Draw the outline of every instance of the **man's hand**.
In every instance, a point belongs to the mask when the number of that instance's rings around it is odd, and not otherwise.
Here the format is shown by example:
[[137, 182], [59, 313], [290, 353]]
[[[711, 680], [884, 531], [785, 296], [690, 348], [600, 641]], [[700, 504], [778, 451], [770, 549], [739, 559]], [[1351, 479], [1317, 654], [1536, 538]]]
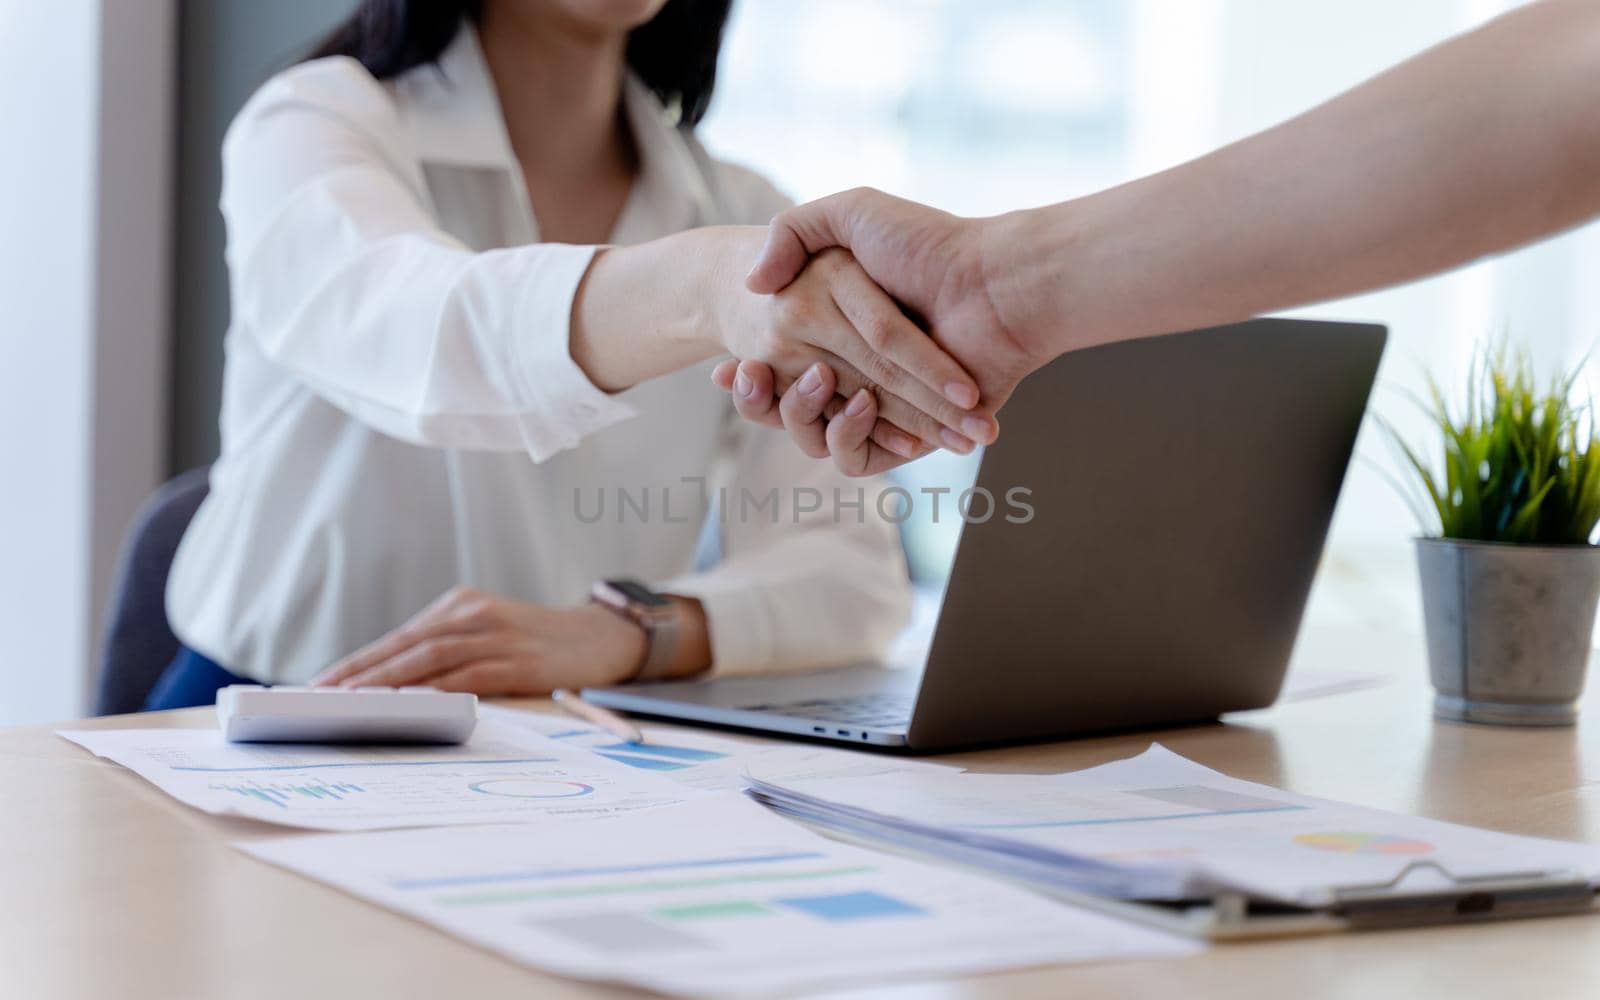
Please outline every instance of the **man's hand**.
[[[995, 235], [987, 220], [965, 219], [863, 187], [786, 210], [773, 220], [763, 249], [746, 282], [751, 291], [767, 294], [779, 293], [804, 269], [812, 256], [834, 247], [846, 247], [867, 275], [925, 326], [933, 340], [977, 379], [982, 409], [991, 413], [1005, 401], [1021, 378], [1048, 359], [1038, 347], [1009, 327], [995, 304], [992, 281], [984, 265], [992, 256], [985, 244]], [[819, 424], [838, 403], [822, 408], [808, 406], [796, 384], [789, 386], [776, 410], [798, 445], [813, 455], [824, 436]], [[746, 416], [771, 424], [774, 407], [770, 396], [765, 400], [742, 397], [735, 391], [735, 403]], [[741, 370], [727, 361], [713, 375], [719, 386], [732, 390]], [[742, 369], [746, 382], [774, 382], [757, 366]], [[962, 451], [968, 450], [957, 435], [941, 435], [940, 444]], [[874, 472], [890, 466], [876, 462], [859, 467]], [[797, 418], [808, 413], [812, 419], [804, 424]]]
[[426, 685], [449, 691], [471, 692], [483, 695], [544, 695], [559, 687], [603, 686], [620, 682], [636, 673], [647, 651], [643, 628], [596, 604], [560, 609], [510, 600], [460, 586], [448, 592], [402, 626], [335, 664], [316, 678], [312, 685], [349, 687]]

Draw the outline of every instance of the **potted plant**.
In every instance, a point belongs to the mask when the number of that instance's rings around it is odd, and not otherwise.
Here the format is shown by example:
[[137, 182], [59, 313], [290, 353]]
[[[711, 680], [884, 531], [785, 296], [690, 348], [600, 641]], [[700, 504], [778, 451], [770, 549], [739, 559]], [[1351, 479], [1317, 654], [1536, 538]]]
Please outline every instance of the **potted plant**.
[[1431, 403], [1423, 404], [1442, 439], [1442, 461], [1437, 470], [1385, 423], [1421, 491], [1407, 494], [1424, 527], [1416, 545], [1436, 717], [1469, 722], [1544, 726], [1573, 724], [1585, 676], [1600, 589], [1600, 548], [1590, 543], [1600, 516], [1600, 455], [1595, 450], [1593, 410], [1569, 402], [1577, 371], [1554, 379], [1548, 392], [1539, 394], [1526, 354], [1510, 360], [1504, 349], [1473, 364], [1462, 414], [1455, 414], [1431, 379]]

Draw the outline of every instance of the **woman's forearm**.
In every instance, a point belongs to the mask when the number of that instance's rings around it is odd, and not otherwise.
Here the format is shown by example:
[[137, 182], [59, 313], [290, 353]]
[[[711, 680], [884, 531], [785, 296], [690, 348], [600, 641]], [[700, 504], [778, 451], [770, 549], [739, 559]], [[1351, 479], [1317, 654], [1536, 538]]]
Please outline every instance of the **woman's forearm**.
[[710, 642], [710, 631], [707, 616], [701, 602], [696, 598], [671, 596], [673, 603], [678, 614], [679, 626], [678, 645], [673, 662], [668, 667], [664, 677], [674, 679], [692, 676], [712, 667], [713, 653]]
[[716, 305], [729, 289], [739, 289], [744, 267], [764, 240], [764, 228], [727, 226], [690, 230], [638, 245], [600, 249], [580, 285], [573, 307], [570, 348], [573, 359], [598, 387], [616, 392], [719, 355], [727, 349], [718, 335], [722, 318]]
[[1422, 54], [1300, 117], [1179, 167], [1087, 198], [994, 219], [986, 272], [1005, 325], [1048, 339], [1052, 354], [1110, 340], [1210, 325], [1414, 279], [1553, 233], [1600, 213], [1600, 6], [1587, 0], [1544, 0]]
[[824, 255], [778, 296], [755, 294], [745, 287], [744, 277], [767, 237], [765, 226], [721, 226], [692, 230], [640, 245], [597, 251], [577, 291], [570, 324], [569, 347], [573, 360], [597, 387], [612, 393], [725, 353], [769, 364], [786, 387], [818, 361], [834, 367], [842, 397], [868, 387], [878, 393], [882, 416], [894, 425], [876, 442], [904, 459], [916, 454], [920, 442], [941, 442], [965, 449], [992, 440], [997, 430], [992, 416], [974, 409], [980, 392], [968, 373], [905, 316], [895, 301], [878, 288], [847, 253]]

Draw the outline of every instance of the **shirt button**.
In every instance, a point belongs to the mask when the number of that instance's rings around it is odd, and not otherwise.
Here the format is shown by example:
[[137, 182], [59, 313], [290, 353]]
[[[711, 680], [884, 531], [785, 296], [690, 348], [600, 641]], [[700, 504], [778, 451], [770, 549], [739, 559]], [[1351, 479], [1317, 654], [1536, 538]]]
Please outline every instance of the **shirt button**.
[[578, 403], [573, 408], [573, 414], [580, 419], [592, 419], [596, 414], [596, 409], [592, 404], [584, 403]]

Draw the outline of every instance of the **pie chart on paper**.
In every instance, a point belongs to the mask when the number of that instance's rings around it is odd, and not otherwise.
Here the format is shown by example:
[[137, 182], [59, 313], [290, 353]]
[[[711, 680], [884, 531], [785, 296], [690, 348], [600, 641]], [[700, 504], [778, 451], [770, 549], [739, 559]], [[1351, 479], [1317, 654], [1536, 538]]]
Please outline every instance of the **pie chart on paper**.
[[468, 786], [472, 791], [486, 795], [527, 799], [559, 799], [579, 797], [591, 794], [595, 791], [593, 786], [581, 782], [552, 779], [522, 778], [503, 778], [474, 782]]
[[1354, 832], [1320, 832], [1300, 834], [1294, 837], [1295, 843], [1318, 850], [1349, 854], [1373, 854], [1397, 856], [1413, 856], [1431, 853], [1435, 849], [1431, 843], [1409, 838], [1381, 834]]

